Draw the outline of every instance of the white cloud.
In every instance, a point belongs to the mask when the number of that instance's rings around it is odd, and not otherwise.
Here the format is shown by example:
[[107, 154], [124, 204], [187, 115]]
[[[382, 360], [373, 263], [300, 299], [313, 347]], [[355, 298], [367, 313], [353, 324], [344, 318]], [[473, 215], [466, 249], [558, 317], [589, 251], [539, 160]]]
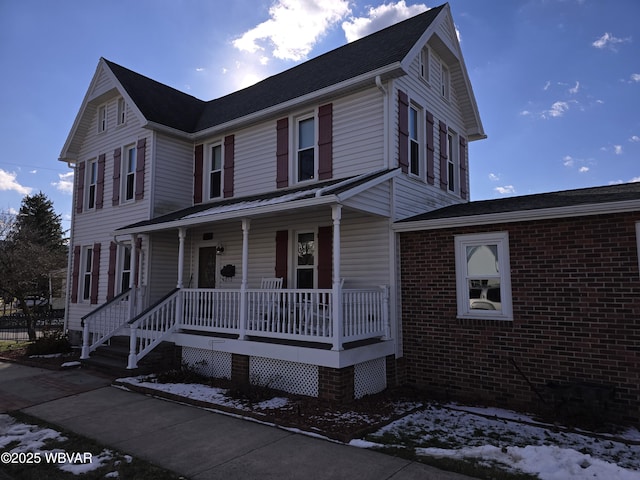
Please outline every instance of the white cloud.
[[17, 175], [15, 172], [10, 172], [0, 169], [0, 191], [15, 191], [23, 195], [29, 195], [33, 189], [29, 187], [26, 187], [20, 184], [16, 181]]
[[629, 182], [631, 183], [635, 183], [640, 182], [640, 175], [639, 177], [635, 177], [630, 180]]
[[515, 189], [514, 186], [510, 185], [505, 185], [507, 186], [497, 187], [493, 189], [500, 194], [511, 194], [515, 193]]
[[566, 167], [573, 167], [573, 166], [575, 162], [573, 158], [570, 156], [568, 155], [563, 158], [563, 165]]
[[584, 167], [580, 167], [579, 172], [581, 173], [585, 173], [589, 171], [589, 167], [583, 166]]
[[610, 33], [606, 32], [598, 39], [591, 44], [596, 48], [600, 49], [609, 48], [615, 51], [616, 49], [616, 45], [623, 43], [627, 43], [632, 40], [629, 38], [619, 38], [614, 36]]
[[63, 174], [58, 174], [59, 180], [58, 182], [52, 182], [52, 185], [56, 187], [60, 191], [64, 193], [71, 194], [73, 193], [73, 185], [74, 173], [75, 172], [71, 171]]
[[630, 77], [633, 82], [640, 82], [640, 75], [639, 73], [635, 73], [630, 76], [632, 77]]
[[629, 141], [635, 143], [640, 142], [640, 136], [636, 135], [632, 135], [634, 136], [630, 137]]
[[313, 48], [316, 43], [326, 32], [330, 28], [350, 13], [349, 2], [345, 0], [276, 0], [269, 10], [270, 18], [249, 30], [233, 41], [234, 47], [240, 50], [252, 53], [270, 48], [272, 56], [280, 59], [297, 61], [305, 58]]
[[550, 88], [551, 84], [551, 82], [549, 81], [547, 81], [543, 88], [544, 91], [546, 91]]
[[565, 112], [569, 109], [569, 103], [562, 101], [557, 101], [552, 105], [550, 109], [543, 112], [543, 116], [545, 119], [547, 115], [553, 117], [559, 117], [563, 116]]
[[569, 93], [572, 94], [577, 94], [579, 90], [580, 84], [577, 80], [575, 86], [569, 89]]
[[430, 8], [423, 4], [411, 5], [407, 6], [404, 0], [400, 0], [395, 3], [384, 4], [377, 7], [370, 7], [366, 15], [362, 17], [354, 17], [342, 23], [342, 27], [345, 33], [347, 41], [351, 42], [403, 20], [423, 12]]
[[489, 180], [494, 181], [498, 181], [500, 178], [500, 176], [496, 174], [492, 173], [489, 173], [488, 178], [489, 176]]
[[623, 153], [623, 149], [621, 145], [614, 145], [613, 147], [615, 155], [620, 155]]
[[527, 110], [523, 110], [518, 114], [521, 116], [527, 116], [531, 115], [531, 112]]

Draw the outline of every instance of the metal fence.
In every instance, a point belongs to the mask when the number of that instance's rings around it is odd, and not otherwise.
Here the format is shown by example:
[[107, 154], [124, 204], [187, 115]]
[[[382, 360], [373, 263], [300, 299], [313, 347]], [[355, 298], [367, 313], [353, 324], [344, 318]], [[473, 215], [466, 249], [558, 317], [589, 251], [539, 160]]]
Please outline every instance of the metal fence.
[[[0, 340], [5, 340], [24, 341], [29, 340], [26, 315], [19, 313], [13, 313], [9, 315], [0, 316]], [[38, 314], [35, 324], [36, 334], [37, 339], [43, 336], [48, 332], [55, 331], [62, 331], [64, 322], [64, 311], [56, 310]]]

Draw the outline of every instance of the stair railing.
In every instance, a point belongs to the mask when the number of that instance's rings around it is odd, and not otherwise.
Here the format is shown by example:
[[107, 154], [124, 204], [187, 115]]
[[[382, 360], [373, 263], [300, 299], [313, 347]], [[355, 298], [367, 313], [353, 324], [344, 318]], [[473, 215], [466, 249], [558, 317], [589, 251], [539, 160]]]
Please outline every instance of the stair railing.
[[177, 330], [178, 320], [182, 317], [183, 303], [182, 291], [176, 288], [128, 322], [130, 330], [130, 348], [127, 369], [136, 369], [138, 362], [164, 340]]
[[81, 325], [83, 329], [83, 342], [81, 354], [81, 359], [88, 359], [91, 352], [114, 336], [126, 326], [129, 318], [134, 298], [133, 290], [128, 289], [112, 299], [81, 318]]

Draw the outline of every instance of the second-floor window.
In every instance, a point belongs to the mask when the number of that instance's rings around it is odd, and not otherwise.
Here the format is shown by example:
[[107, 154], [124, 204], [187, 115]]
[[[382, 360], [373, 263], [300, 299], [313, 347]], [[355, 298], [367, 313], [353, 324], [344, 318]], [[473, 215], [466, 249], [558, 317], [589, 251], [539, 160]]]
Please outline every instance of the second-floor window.
[[315, 146], [316, 142], [315, 117], [307, 117], [297, 120], [296, 151], [296, 161], [297, 181], [300, 182], [314, 179], [316, 170], [316, 159]]
[[98, 166], [97, 162], [94, 158], [87, 163], [87, 178], [86, 182], [87, 188], [87, 208], [91, 210], [95, 208], [96, 204], [97, 180], [97, 174]]
[[223, 161], [222, 156], [222, 144], [215, 144], [210, 147], [210, 153], [208, 161], [208, 198], [211, 199], [222, 197], [222, 165]]
[[420, 127], [419, 126], [420, 120], [420, 115], [418, 110], [413, 106], [409, 106], [409, 113], [409, 172], [413, 175], [420, 176], [420, 159], [419, 136]]
[[135, 182], [136, 168], [136, 159], [137, 153], [135, 145], [131, 145], [124, 148], [124, 170], [123, 174], [124, 184], [124, 193], [123, 197], [124, 201], [134, 200], [136, 180]]

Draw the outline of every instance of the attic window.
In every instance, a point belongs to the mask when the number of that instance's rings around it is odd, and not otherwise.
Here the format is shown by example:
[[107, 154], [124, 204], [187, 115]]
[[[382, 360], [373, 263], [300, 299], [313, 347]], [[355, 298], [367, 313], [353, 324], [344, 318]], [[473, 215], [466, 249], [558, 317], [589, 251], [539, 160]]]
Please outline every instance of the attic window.
[[450, 91], [450, 76], [449, 69], [442, 63], [441, 70], [441, 91], [442, 95], [445, 99], [449, 99]]
[[98, 132], [105, 132], [107, 129], [107, 109], [106, 105], [103, 105], [98, 108]]
[[123, 97], [118, 99], [117, 110], [117, 125], [124, 125], [126, 121], [126, 105]]
[[429, 49], [426, 45], [421, 51], [420, 58], [420, 74], [423, 79], [428, 82], [429, 80]]

